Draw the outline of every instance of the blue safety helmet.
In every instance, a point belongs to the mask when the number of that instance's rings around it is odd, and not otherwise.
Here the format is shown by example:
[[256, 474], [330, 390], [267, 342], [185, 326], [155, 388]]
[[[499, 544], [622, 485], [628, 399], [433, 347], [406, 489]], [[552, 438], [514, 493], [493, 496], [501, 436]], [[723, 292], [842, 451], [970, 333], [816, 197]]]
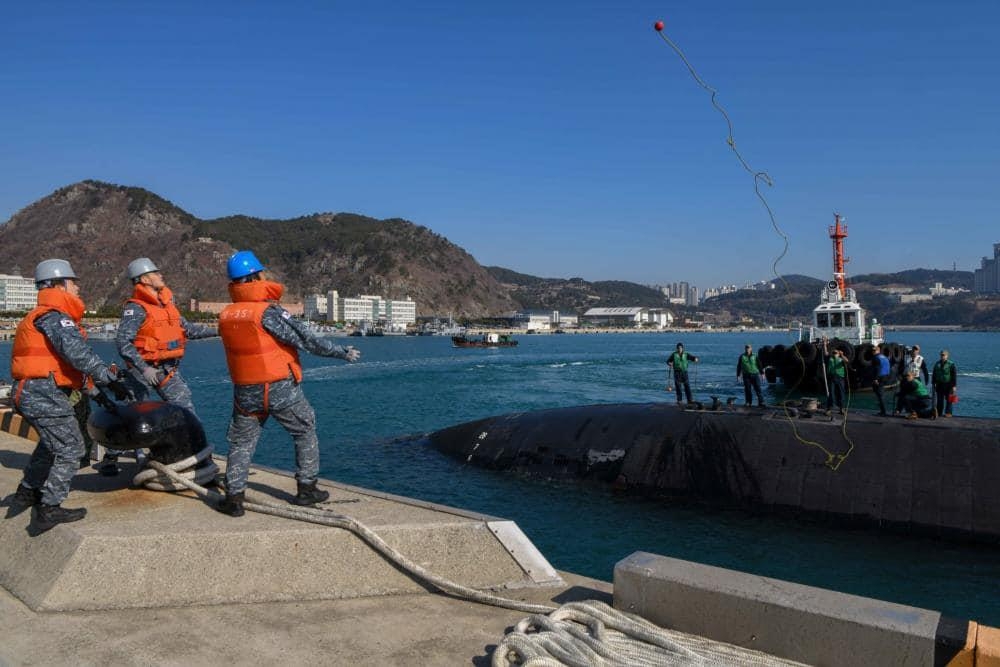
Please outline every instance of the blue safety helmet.
[[250, 275], [265, 270], [264, 266], [252, 251], [238, 251], [229, 258], [227, 265], [228, 276], [230, 280], [236, 280]]

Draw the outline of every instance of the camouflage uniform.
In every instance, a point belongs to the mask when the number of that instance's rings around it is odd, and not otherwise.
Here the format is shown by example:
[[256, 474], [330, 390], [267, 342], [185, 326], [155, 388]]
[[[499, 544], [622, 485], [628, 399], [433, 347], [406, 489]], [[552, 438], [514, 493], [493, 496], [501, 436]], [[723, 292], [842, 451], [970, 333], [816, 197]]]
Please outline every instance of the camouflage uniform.
[[[314, 412], [298, 383], [290, 375], [288, 379], [267, 384], [267, 403], [265, 407], [265, 384], [234, 385], [234, 409], [227, 436], [230, 448], [227, 461], [226, 482], [229, 495], [245, 491], [250, 464], [264, 423], [270, 414], [292, 436], [296, 450], [296, 478], [299, 483], [315, 484], [319, 473], [319, 454]], [[345, 358], [348, 350], [329, 339], [316, 337], [301, 323], [293, 319], [285, 309], [277, 305], [271, 305], [264, 311], [261, 322], [264, 329], [278, 341], [319, 356]]]
[[[23, 380], [14, 407], [39, 433], [39, 441], [24, 472], [23, 486], [42, 491], [41, 501], [44, 505], [59, 506], [69, 493], [71, 481], [85, 452], [85, 441], [70, 397], [74, 392], [69, 389], [57, 387], [52, 377]], [[85, 375], [90, 376], [96, 384], [106, 385], [114, 379], [105, 364], [91, 349], [70, 316], [53, 310], [35, 319], [35, 326], [49, 341], [57, 353]]]
[[[141, 372], [150, 365], [143, 358], [134, 344], [137, 333], [147, 317], [145, 309], [141, 306], [129, 302], [123, 310], [116, 337], [116, 343], [120, 356], [128, 363], [130, 370], [125, 376], [125, 381], [138, 402], [150, 400], [150, 396], [154, 390], [162, 400], [177, 405], [195, 413], [190, 390], [179, 371], [180, 359], [166, 360], [157, 366], [163, 376], [170, 376], [169, 380], [161, 387], [151, 387], [142, 377]], [[198, 339], [211, 337], [219, 335], [214, 328], [203, 325], [190, 323], [182, 317], [181, 322], [188, 339]]]

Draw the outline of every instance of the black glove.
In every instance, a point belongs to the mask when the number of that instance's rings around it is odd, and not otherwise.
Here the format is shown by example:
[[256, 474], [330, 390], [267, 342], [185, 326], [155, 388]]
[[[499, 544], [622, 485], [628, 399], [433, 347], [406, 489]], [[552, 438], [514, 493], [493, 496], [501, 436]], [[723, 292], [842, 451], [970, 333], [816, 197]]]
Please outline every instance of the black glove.
[[125, 383], [121, 380], [115, 379], [110, 382], [108, 386], [114, 394], [116, 399], [120, 401], [130, 401], [134, 400], [134, 396]]
[[116, 408], [115, 404], [101, 389], [94, 387], [86, 391], [87, 396], [97, 404], [107, 410], [113, 412]]

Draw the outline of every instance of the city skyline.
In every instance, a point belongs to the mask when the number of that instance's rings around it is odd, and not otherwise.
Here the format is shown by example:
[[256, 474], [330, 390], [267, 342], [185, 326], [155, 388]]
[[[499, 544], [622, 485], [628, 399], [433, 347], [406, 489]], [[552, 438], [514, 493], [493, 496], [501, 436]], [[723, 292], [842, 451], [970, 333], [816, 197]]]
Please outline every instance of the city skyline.
[[785, 2], [673, 6], [643, 1], [624, 8], [594, 1], [492, 6], [448, 2], [423, 7], [392, 1], [373, 6], [324, 6], [301, 3], [123, 5], [108, 2], [10, 6], [0, 31], [0, 57], [12, 65], [1, 74], [8, 95], [0, 115], [6, 134], [0, 157], [0, 222], [58, 188], [88, 178], [147, 188], [204, 220], [239, 213], [264, 218], [289, 218], [320, 211], [346, 211], [378, 218], [401, 217], [429, 228], [471, 253], [479, 263], [537, 276], [662, 284], [664, 270], [702, 287], [768, 279], [785, 245], [754, 191], [754, 181], [727, 145], [727, 124], [678, 56], [652, 28], [657, 19], [729, 115], [737, 148], [753, 172], [766, 172], [775, 185], [760, 188], [790, 246], [776, 272], [825, 278], [830, 272], [828, 228], [836, 211], [847, 217], [848, 275], [920, 268], [975, 270], [997, 240], [995, 166], [1000, 137], [994, 122], [1000, 94], [990, 85], [1000, 62], [991, 41], [1000, 6], [981, 0], [954, 6], [894, 0], [876, 5], [852, 1], [824, 7]]

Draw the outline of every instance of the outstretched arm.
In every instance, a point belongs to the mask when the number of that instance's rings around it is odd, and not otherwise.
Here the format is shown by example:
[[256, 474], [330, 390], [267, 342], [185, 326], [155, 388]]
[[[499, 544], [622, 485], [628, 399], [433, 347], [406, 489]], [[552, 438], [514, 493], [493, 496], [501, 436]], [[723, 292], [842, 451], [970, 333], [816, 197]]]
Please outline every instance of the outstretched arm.
[[192, 340], [219, 336], [217, 328], [201, 324], [192, 323], [182, 316], [181, 323], [187, 338]]
[[277, 339], [286, 344], [319, 356], [340, 358], [350, 362], [356, 361], [360, 356], [360, 352], [352, 347], [344, 347], [336, 344], [329, 338], [316, 336], [306, 328], [304, 324], [292, 318], [288, 311], [277, 305], [272, 305], [266, 309], [262, 317], [262, 327]]

